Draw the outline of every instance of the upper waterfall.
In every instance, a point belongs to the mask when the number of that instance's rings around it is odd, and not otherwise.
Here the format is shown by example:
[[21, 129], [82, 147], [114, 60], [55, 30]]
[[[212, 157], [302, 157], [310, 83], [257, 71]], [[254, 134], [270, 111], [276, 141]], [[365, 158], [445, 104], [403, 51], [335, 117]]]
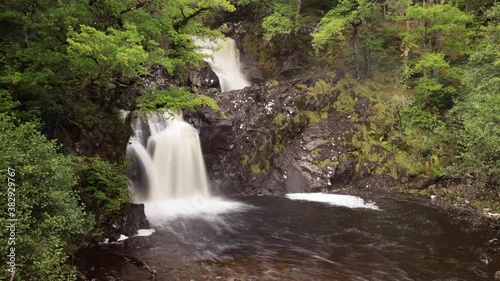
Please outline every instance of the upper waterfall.
[[194, 38], [194, 43], [201, 48], [199, 52], [211, 56], [205, 59], [219, 79], [221, 91], [222, 92], [241, 89], [251, 85], [241, 70], [239, 51], [237, 48], [235, 40], [231, 38], [218, 39], [217, 41], [212, 41], [198, 38]]

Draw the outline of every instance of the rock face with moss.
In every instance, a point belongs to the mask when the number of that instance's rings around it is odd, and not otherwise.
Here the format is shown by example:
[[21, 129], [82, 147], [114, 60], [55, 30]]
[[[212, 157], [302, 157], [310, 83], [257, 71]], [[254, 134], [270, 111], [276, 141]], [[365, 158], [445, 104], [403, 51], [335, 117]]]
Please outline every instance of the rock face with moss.
[[203, 92], [216, 100], [220, 107], [221, 113], [204, 108], [188, 114], [185, 118], [199, 128], [201, 140], [209, 174], [215, 188], [226, 194], [280, 194], [292, 192], [306, 192], [326, 190], [343, 187], [347, 185], [375, 185], [381, 187], [394, 185], [394, 181], [390, 176], [374, 173], [375, 168], [360, 160], [356, 153], [359, 149], [355, 144], [362, 118], [366, 118], [372, 110], [370, 102], [364, 97], [357, 95], [349, 84], [339, 80], [341, 73], [280, 82], [273, 81], [236, 91], [221, 93], [217, 91]]

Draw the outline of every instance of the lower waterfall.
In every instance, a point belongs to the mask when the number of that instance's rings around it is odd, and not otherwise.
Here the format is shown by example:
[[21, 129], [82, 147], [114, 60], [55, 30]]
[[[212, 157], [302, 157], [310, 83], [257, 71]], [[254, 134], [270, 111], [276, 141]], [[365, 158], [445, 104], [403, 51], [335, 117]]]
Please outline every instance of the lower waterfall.
[[[145, 204], [146, 214], [151, 222], [159, 224], [166, 220], [182, 216], [201, 216], [214, 218], [217, 214], [245, 208], [245, 204], [225, 200], [211, 195], [198, 133], [196, 129], [188, 123], [184, 121], [181, 114], [174, 114], [168, 112], [164, 114], [156, 114], [149, 116], [145, 121], [141, 116], [136, 117], [133, 124], [135, 133], [131, 138], [127, 150], [135, 161], [135, 180], [131, 180], [135, 194], [136, 201]], [[229, 38], [211, 42], [194, 38], [195, 43], [200, 47], [202, 53], [213, 56], [207, 62], [220, 79], [221, 92], [243, 88], [250, 85], [240, 70], [239, 54], [234, 40]], [[221, 49], [213, 50], [218, 44]]]

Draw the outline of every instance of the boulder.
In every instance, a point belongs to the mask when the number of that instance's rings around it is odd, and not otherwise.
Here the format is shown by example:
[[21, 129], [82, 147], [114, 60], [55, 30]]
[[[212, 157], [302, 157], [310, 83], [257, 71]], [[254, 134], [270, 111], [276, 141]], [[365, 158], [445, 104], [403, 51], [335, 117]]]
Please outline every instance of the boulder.
[[137, 204], [127, 203], [123, 209], [122, 214], [122, 218], [118, 227], [117, 232], [129, 237], [136, 235], [139, 229], [143, 229], [150, 228], [149, 220], [148, 221], [144, 212], [144, 204]]
[[145, 236], [137, 236], [126, 239], [124, 242], [124, 247], [127, 248], [131, 249], [148, 248], [152, 247], [153, 245], [149, 237]]
[[219, 86], [219, 80], [217, 76], [208, 65], [205, 65], [205, 67], [199, 70], [195, 71], [191, 71], [189, 74], [189, 81], [194, 85], [198, 87], [207, 88], [218, 88]]

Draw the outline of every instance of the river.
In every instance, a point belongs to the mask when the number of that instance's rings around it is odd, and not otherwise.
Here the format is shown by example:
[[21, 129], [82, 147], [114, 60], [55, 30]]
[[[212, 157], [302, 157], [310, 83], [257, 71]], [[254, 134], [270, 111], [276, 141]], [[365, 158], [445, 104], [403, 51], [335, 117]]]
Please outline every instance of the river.
[[139, 258], [157, 271], [156, 280], [320, 280], [343, 281], [368, 280], [372, 281], [411, 280], [434, 281], [490, 280], [500, 265], [498, 259], [488, 265], [480, 261], [480, 255], [489, 239], [484, 231], [470, 231], [470, 226], [460, 223], [454, 223], [447, 212], [428, 201], [406, 198], [393, 199], [386, 195], [379, 195], [371, 198], [378, 208], [351, 208], [320, 203], [268, 196], [238, 197], [230, 198], [250, 206], [242, 211], [202, 218], [178, 218], [154, 227], [156, 231], [150, 238], [154, 247], [146, 249], [126, 249], [120, 244], [107, 244], [82, 252], [79, 266], [89, 277], [98, 280], [149, 280], [149, 273], [126, 261], [121, 255], [129, 255]]

